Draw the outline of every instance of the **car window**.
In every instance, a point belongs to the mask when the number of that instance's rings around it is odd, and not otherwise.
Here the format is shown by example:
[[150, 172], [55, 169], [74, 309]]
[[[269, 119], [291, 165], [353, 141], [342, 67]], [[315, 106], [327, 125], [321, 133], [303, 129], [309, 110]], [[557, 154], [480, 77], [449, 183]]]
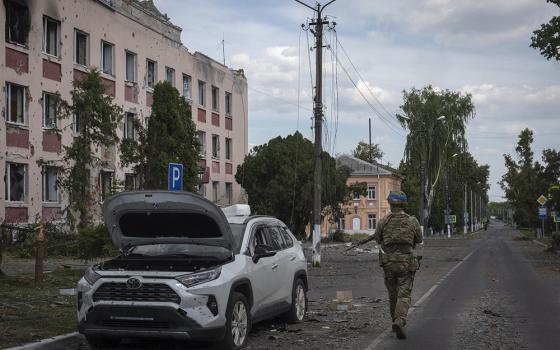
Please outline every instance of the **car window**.
[[255, 230], [252, 238], [250, 244], [250, 251], [251, 255], [253, 254], [256, 246], [259, 245], [264, 245], [273, 246], [268, 240], [267, 233], [265, 229], [265, 226], [258, 226]]
[[278, 227], [273, 226], [269, 226], [268, 228], [267, 226], [267, 230], [271, 239], [271, 243], [272, 243], [274, 248], [278, 250], [281, 250], [286, 248], [285, 244], [280, 231]]
[[279, 227], [281, 228], [279, 228], [285, 243], [287, 249], [293, 247], [293, 240], [291, 236], [287, 231], [285, 228]]

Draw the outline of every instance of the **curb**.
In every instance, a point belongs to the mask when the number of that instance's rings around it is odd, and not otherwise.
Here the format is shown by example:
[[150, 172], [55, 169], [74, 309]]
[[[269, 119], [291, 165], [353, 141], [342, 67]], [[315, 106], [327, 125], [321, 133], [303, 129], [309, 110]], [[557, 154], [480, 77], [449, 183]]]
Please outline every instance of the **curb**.
[[71, 333], [65, 334], [49, 338], [44, 339], [34, 343], [31, 343], [20, 346], [9, 348], [5, 350], [31, 350], [40, 349], [44, 350], [51, 349], [56, 349], [64, 346], [68, 342], [74, 341], [80, 334], [77, 332], [73, 332]]
[[539, 245], [546, 248], [549, 246], [539, 241], [535, 240], [531, 241], [535, 244]]

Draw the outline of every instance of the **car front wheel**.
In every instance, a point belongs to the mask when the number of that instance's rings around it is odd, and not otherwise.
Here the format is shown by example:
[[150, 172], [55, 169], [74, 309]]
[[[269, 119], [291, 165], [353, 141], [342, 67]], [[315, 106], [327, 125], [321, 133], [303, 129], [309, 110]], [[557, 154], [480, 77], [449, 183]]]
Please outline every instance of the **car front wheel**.
[[308, 303], [307, 294], [305, 286], [302, 280], [298, 278], [294, 284], [292, 294], [292, 303], [291, 308], [287, 315], [287, 321], [290, 323], [297, 323], [302, 321], [307, 311]]
[[226, 324], [226, 330], [224, 338], [221, 341], [214, 344], [214, 349], [224, 350], [241, 349], [246, 345], [249, 331], [250, 329], [250, 316], [248, 304], [246, 297], [243, 294], [235, 292], [232, 296], [227, 308], [226, 315], [227, 319]]

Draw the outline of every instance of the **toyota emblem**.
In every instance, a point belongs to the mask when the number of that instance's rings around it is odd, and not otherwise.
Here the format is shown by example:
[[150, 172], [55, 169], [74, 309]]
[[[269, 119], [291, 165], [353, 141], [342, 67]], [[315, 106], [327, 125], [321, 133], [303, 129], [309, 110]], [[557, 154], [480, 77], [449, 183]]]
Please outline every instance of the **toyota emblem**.
[[130, 278], [126, 281], [126, 285], [127, 289], [137, 289], [141, 288], [142, 284], [142, 282], [137, 278], [132, 277], [134, 278]]

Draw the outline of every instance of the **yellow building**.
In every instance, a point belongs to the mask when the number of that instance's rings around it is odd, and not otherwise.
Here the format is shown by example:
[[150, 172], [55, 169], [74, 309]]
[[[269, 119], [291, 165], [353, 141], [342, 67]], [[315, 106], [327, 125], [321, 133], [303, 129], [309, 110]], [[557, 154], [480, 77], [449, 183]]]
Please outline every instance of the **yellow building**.
[[348, 185], [356, 183], [367, 183], [367, 191], [366, 196], [358, 195], [351, 200], [342, 204], [342, 210], [345, 216], [336, 222], [332, 220], [323, 220], [322, 235], [329, 235], [338, 229], [342, 230], [346, 233], [360, 233], [373, 234], [378, 220], [390, 213], [390, 207], [386, 198], [390, 191], [400, 190], [403, 177], [399, 174], [397, 170], [385, 165], [376, 162], [370, 163], [348, 155], [342, 155], [337, 158], [337, 166], [346, 166], [352, 170], [351, 176], [347, 180]]

